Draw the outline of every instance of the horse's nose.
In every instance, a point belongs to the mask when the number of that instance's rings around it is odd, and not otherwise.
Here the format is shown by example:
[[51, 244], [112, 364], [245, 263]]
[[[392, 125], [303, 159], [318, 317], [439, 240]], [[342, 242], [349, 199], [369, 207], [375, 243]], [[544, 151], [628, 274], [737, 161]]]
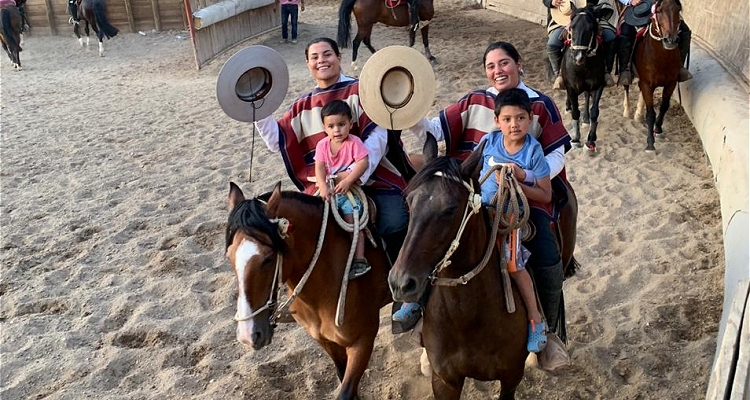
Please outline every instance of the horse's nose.
[[668, 50], [672, 50], [678, 47], [678, 36], [677, 35], [663, 38], [663, 44], [664, 48]]
[[394, 301], [411, 302], [418, 301], [420, 288], [416, 279], [407, 274], [399, 273], [399, 270], [395, 267], [389, 272], [388, 282]]

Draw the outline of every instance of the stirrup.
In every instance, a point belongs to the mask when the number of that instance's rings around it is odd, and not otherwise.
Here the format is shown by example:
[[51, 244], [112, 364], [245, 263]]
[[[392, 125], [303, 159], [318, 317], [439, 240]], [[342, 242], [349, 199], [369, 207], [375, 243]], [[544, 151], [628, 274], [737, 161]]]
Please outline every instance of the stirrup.
[[684, 67], [681, 67], [678, 77], [678, 82], [683, 82], [692, 79], [692, 75], [688, 69]]
[[565, 85], [562, 77], [558, 75], [555, 80], [553, 85], [553, 89], [556, 90], [565, 90]]
[[610, 73], [605, 73], [604, 77], [605, 81], [605, 87], [611, 87], [615, 85], [615, 82]]
[[632, 80], [631, 73], [629, 70], [623, 70], [625, 71], [621, 71], [619, 75], [617, 84], [623, 86], [631, 85], [632, 84]]

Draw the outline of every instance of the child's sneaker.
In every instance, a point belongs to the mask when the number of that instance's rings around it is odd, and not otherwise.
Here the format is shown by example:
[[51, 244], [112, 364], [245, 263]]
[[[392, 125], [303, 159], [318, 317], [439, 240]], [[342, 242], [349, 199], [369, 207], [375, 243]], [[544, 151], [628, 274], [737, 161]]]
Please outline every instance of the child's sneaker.
[[421, 307], [419, 303], [404, 303], [401, 308], [392, 315], [392, 320], [398, 322], [403, 322], [410, 321], [418, 317], [421, 312]]
[[547, 341], [547, 334], [546, 323], [543, 321], [536, 325], [533, 321], [530, 321], [529, 326], [527, 349], [530, 353], [531, 352], [537, 353], [543, 350], [546, 345]]
[[358, 259], [353, 261], [349, 273], [349, 280], [355, 279], [363, 275], [368, 272], [371, 268], [366, 259]]

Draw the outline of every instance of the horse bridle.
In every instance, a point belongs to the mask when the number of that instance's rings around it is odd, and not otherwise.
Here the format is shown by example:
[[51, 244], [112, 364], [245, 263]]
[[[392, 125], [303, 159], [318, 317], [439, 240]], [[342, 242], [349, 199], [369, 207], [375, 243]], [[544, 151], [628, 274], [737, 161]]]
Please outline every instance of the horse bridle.
[[[593, 33], [589, 42], [587, 46], [581, 45], [577, 45], [573, 44], [572, 30], [570, 27], [568, 30], [568, 39], [571, 43], [570, 48], [573, 50], [582, 51], [586, 52], [587, 57], [591, 57], [595, 56], [599, 46], [599, 42], [597, 39], [597, 32]], [[584, 11], [578, 13], [578, 15], [585, 15], [588, 14]], [[572, 26], [572, 20], [571, 23]]]

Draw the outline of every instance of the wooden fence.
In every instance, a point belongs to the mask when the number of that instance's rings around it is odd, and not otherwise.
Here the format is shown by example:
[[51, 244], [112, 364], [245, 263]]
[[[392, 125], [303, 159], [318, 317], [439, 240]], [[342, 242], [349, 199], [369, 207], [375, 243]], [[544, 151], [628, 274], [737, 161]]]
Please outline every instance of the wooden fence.
[[[108, 20], [121, 31], [128, 32], [149, 31], [153, 29], [158, 31], [174, 29], [182, 30], [187, 29], [187, 22], [185, 17], [183, 0], [106, 0]], [[72, 35], [73, 29], [69, 22], [69, 14], [67, 8], [67, 0], [27, 0], [26, 7], [26, 12], [31, 28], [31, 35]]]

